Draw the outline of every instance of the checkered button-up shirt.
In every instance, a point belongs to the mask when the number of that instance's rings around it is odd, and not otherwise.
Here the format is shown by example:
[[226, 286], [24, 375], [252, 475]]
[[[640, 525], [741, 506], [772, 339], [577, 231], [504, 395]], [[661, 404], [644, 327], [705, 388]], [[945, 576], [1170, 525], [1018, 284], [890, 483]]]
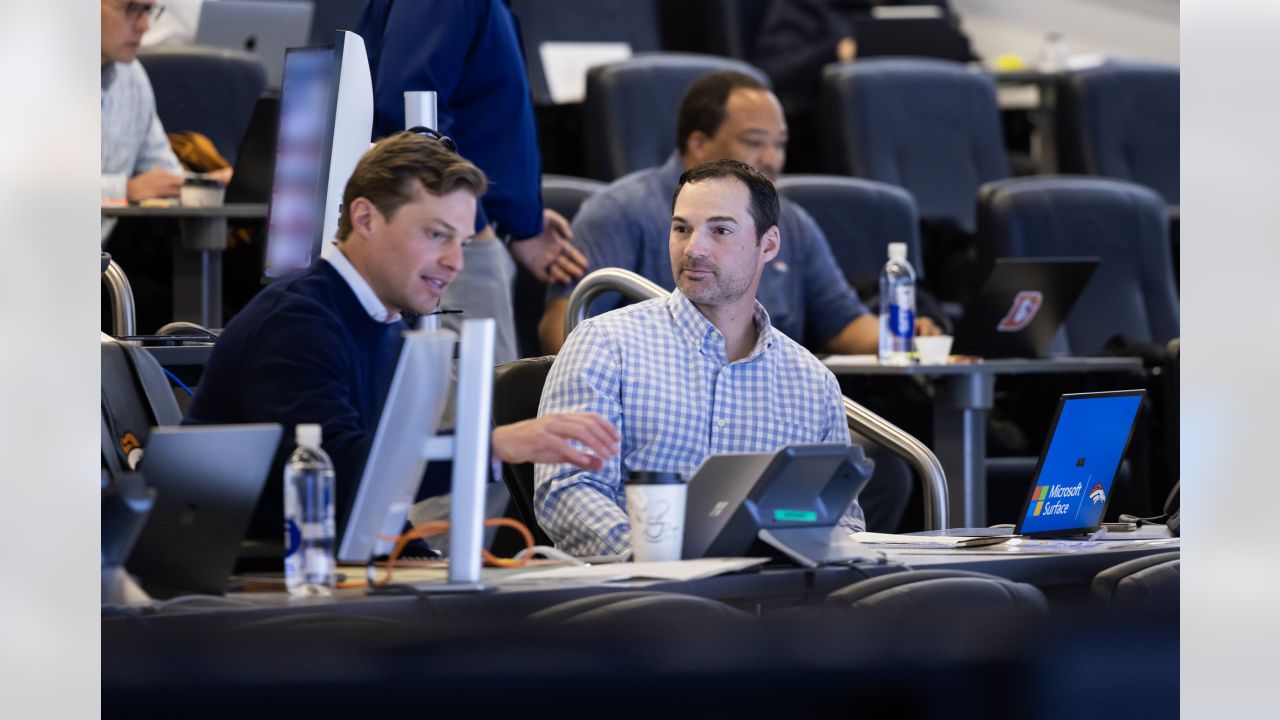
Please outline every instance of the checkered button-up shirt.
[[[787, 445], [850, 442], [837, 380], [813, 355], [773, 327], [762, 305], [755, 303], [754, 320], [759, 337], [748, 357], [728, 363], [723, 335], [678, 290], [669, 296], [640, 303], [582, 322], [569, 337], [548, 376], [538, 414], [571, 411], [592, 411], [607, 417], [622, 433], [621, 453], [607, 460], [601, 472], [587, 472], [570, 465], [536, 465], [534, 501], [538, 522], [562, 550], [579, 556], [622, 553], [631, 548], [622, 477], [631, 470], [673, 471], [689, 476], [709, 454], [733, 452], [772, 452]], [[854, 530], [866, 529], [862, 512], [855, 500], [842, 519], [842, 524]]]

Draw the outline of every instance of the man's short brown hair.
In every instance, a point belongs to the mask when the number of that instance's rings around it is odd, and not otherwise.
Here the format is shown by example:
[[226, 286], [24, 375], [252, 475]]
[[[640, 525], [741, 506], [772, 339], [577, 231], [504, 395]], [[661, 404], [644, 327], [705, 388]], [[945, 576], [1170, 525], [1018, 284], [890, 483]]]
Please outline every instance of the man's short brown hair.
[[352, 228], [350, 214], [345, 209], [350, 208], [355, 199], [363, 197], [369, 200], [389, 222], [400, 207], [415, 200], [418, 185], [433, 195], [443, 196], [460, 189], [468, 191], [479, 199], [487, 190], [487, 179], [483, 171], [433, 138], [415, 133], [404, 132], [382, 139], [362, 156], [345, 187], [343, 197], [343, 211], [339, 217], [337, 239], [341, 241], [347, 238]]

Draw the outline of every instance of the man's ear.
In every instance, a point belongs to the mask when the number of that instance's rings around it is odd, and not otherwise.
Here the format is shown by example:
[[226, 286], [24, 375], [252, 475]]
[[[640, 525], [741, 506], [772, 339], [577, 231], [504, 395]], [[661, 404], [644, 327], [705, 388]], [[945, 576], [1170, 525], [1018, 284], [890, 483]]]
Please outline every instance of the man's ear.
[[358, 197], [352, 201], [347, 209], [351, 216], [352, 231], [367, 239], [373, 236], [375, 224], [379, 216], [376, 206], [368, 199], [364, 197]]
[[780, 232], [777, 225], [773, 225], [762, 235], [760, 244], [762, 260], [767, 263], [773, 260], [777, 255], [780, 249]]
[[705, 155], [706, 147], [710, 139], [703, 131], [695, 130], [687, 137], [685, 148], [685, 154], [697, 164], [701, 164]]

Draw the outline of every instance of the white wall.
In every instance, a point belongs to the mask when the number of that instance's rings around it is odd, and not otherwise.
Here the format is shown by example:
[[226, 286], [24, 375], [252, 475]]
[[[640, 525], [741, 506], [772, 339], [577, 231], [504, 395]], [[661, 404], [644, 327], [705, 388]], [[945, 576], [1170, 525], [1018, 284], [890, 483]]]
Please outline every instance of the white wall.
[[1090, 54], [1099, 53], [1173, 63], [1179, 63], [1179, 0], [952, 0], [951, 4], [973, 42], [977, 53], [989, 64], [997, 55], [1011, 53], [1021, 56], [1027, 63], [1034, 63], [1042, 46], [1045, 33], [1051, 31], [1063, 32], [1072, 54]]

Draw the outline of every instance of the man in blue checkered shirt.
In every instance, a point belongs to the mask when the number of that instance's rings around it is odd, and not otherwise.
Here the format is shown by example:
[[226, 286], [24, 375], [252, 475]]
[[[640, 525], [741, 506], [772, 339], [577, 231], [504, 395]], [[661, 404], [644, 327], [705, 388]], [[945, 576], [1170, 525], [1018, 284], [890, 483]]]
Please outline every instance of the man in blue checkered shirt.
[[[562, 550], [579, 556], [617, 554], [631, 549], [622, 477], [631, 470], [675, 471], [689, 476], [710, 453], [771, 452], [792, 443], [849, 443], [840, 389], [834, 376], [807, 350], [771, 326], [768, 314], [755, 297], [763, 269], [778, 253], [782, 239], [777, 224], [780, 203], [772, 181], [748, 165], [730, 159], [701, 164], [683, 174], [675, 192], [669, 244], [676, 289], [670, 296], [639, 303], [585, 321], [569, 336], [547, 378], [538, 414], [573, 411], [601, 413], [623, 433], [621, 454], [607, 459], [600, 471], [584, 471], [569, 465], [536, 465], [534, 501], [538, 522]], [[865, 529], [863, 512], [855, 500], [840, 521], [852, 530]]]

